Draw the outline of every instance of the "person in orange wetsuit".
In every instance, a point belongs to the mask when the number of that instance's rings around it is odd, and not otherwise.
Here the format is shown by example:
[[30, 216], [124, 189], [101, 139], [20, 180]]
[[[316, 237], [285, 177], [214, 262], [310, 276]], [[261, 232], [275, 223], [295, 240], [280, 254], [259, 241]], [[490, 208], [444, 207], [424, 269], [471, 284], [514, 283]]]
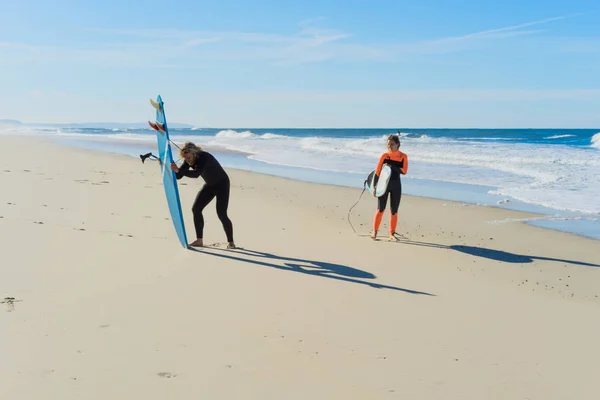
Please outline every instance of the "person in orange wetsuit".
[[375, 193], [381, 171], [384, 164], [388, 164], [391, 169], [390, 179], [385, 193], [378, 198], [377, 210], [374, 217], [372, 239], [376, 238], [389, 197], [390, 197], [390, 217], [389, 232], [391, 240], [397, 240], [395, 235], [398, 218], [397, 214], [401, 199], [402, 189], [400, 175], [406, 175], [408, 168], [408, 156], [399, 150], [400, 144], [399, 136], [394, 134], [388, 137], [387, 142], [388, 151], [382, 154], [379, 159], [375, 172], [373, 193]]

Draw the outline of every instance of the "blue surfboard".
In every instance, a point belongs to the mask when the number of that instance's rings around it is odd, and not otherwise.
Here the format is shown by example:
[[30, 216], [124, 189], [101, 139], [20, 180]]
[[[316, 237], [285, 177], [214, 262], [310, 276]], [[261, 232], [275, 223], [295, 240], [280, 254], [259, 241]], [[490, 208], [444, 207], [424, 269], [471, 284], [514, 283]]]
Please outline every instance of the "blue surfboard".
[[178, 188], [176, 176], [174, 172], [170, 169], [170, 165], [173, 161], [172, 151], [170, 145], [168, 129], [164, 108], [164, 104], [159, 94], [156, 101], [150, 100], [151, 104], [156, 110], [156, 121], [164, 127], [164, 131], [160, 130], [156, 131], [161, 171], [163, 178], [163, 184], [172, 221], [179, 240], [182, 246], [187, 249], [188, 245]]

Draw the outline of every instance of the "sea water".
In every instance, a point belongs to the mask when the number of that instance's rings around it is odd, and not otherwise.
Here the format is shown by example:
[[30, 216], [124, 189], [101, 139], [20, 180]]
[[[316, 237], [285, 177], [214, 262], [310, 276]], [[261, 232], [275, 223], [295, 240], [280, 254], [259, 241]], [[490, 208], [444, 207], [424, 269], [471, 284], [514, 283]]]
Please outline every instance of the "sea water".
[[[171, 139], [178, 145], [189, 139], [217, 156], [224, 166], [312, 182], [362, 188], [367, 175], [375, 168], [379, 156], [386, 151], [387, 135], [398, 133], [401, 140], [401, 149], [409, 158], [408, 174], [402, 177], [403, 193], [537, 213], [542, 215], [526, 221], [531, 224], [600, 239], [600, 129], [252, 129], [170, 128]], [[6, 134], [23, 134], [51, 136], [65, 143], [137, 157], [141, 154], [156, 150], [155, 132], [149, 128], [20, 127], [1, 131]]]

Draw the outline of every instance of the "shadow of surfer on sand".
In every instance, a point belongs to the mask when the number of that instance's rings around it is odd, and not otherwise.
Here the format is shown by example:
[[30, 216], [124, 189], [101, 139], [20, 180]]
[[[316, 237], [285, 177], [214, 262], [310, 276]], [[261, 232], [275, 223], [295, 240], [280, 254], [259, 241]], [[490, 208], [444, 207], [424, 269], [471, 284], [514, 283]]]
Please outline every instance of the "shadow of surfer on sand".
[[[214, 247], [204, 247], [200, 248], [190, 248], [194, 251], [214, 256], [282, 270], [290, 271], [353, 283], [365, 285], [378, 289], [386, 289], [400, 291], [411, 294], [415, 294], [431, 296], [435, 296], [434, 294], [403, 288], [391, 286], [360, 280], [361, 279], [373, 279], [377, 277], [371, 273], [347, 266], [320, 261], [301, 259], [281, 256], [240, 247], [231, 250]], [[254, 259], [261, 258], [271, 262]]]
[[478, 257], [509, 263], [531, 263], [536, 260], [561, 262], [584, 266], [596, 267], [600, 267], [600, 264], [595, 264], [586, 262], [548, 257], [527, 255], [512, 253], [505, 251], [492, 249], [483, 247], [462, 245], [446, 245], [427, 242], [413, 241], [406, 239], [400, 239], [394, 243], [431, 247], [452, 250]]

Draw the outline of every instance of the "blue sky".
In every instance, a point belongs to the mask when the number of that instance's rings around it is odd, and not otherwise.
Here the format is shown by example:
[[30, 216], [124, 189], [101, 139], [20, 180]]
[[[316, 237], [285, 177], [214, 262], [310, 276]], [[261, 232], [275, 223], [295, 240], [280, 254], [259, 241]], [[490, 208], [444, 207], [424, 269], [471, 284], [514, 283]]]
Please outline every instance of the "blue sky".
[[2, 26], [0, 33], [0, 118], [12, 118], [27, 122], [140, 122], [154, 117], [147, 99], [162, 94], [169, 121], [219, 127], [600, 127], [600, 5], [595, 1], [546, 2], [537, 0], [492, 2], [470, 1], [318, 1], [286, 2], [264, 1], [121, 1], [107, 0], [102, 2], [1, 0]]

